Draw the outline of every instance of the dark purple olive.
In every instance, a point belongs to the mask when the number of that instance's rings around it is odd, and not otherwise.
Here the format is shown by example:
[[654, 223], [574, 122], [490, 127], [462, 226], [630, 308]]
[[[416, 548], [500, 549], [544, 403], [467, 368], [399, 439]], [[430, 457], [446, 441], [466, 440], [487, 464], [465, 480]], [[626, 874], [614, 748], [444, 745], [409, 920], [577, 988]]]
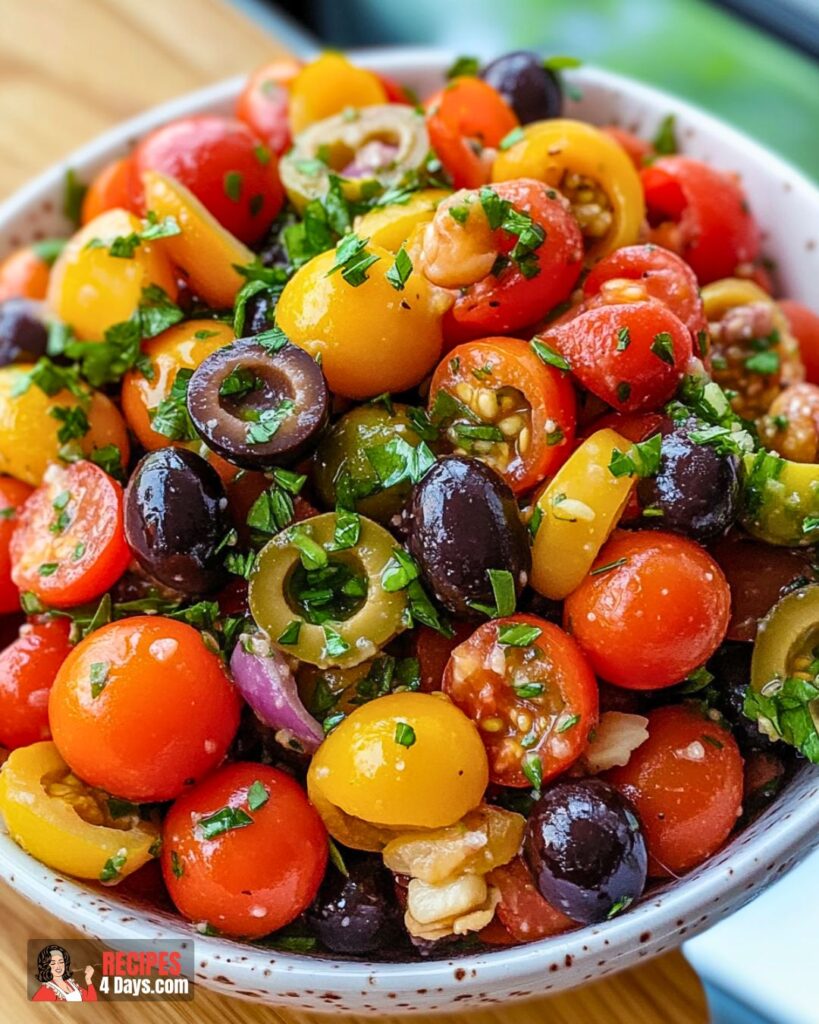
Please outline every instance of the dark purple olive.
[[214, 352], [203, 361], [190, 378], [187, 395], [188, 409], [195, 428], [208, 446], [227, 461], [247, 469], [267, 469], [290, 464], [308, 450], [318, 439], [328, 420], [329, 394], [321, 368], [306, 351], [288, 343], [275, 352], [251, 338], [245, 338]]
[[657, 476], [641, 479], [638, 484], [638, 495], [642, 509], [651, 508], [663, 514], [639, 519], [640, 527], [653, 527], [681, 534], [703, 543], [713, 540], [723, 535], [733, 523], [737, 515], [740, 490], [739, 459], [735, 454], [721, 454], [714, 446], [696, 443], [691, 437], [694, 424], [680, 424], [662, 438], [660, 469]]
[[0, 366], [23, 361], [35, 361], [46, 352], [48, 337], [48, 329], [43, 318], [41, 303], [25, 298], [10, 298], [0, 304]]
[[231, 528], [224, 488], [216, 470], [199, 455], [184, 448], [166, 447], [146, 454], [136, 466], [125, 492], [124, 505], [124, 523], [127, 542], [138, 562], [145, 572], [164, 585], [191, 596], [207, 593], [218, 587], [226, 578], [220, 546]]
[[543, 792], [529, 816], [524, 837], [523, 854], [540, 892], [547, 901], [577, 922], [585, 924], [599, 923], [625, 909], [641, 895], [645, 885], [647, 869], [646, 845], [637, 815], [628, 800], [601, 779], [584, 779], [557, 783]]
[[741, 747], [745, 751], [770, 749], [774, 742], [758, 730], [757, 721], [744, 715], [743, 710], [746, 693], [750, 684], [751, 664], [753, 645], [745, 642], [726, 642], [707, 663], [708, 670], [715, 676], [712, 688], [717, 694], [715, 705], [722, 713]]
[[449, 456], [439, 460], [412, 491], [407, 512], [409, 551], [419, 564], [425, 579], [441, 603], [455, 615], [474, 616], [473, 602], [492, 606], [494, 599], [488, 569], [507, 570], [511, 573], [518, 595], [526, 584], [531, 567], [531, 554], [527, 529], [522, 523], [514, 496], [506, 483], [495, 471], [479, 460], [460, 456]]
[[349, 855], [345, 852], [344, 857], [349, 875], [345, 875], [331, 864], [314, 902], [306, 913], [307, 924], [324, 945], [333, 952], [349, 954], [362, 954], [374, 952], [395, 944], [400, 939], [402, 931], [402, 915], [395, 896], [393, 877], [378, 857]]
[[248, 299], [245, 307], [244, 334], [248, 336], [255, 336], [265, 331], [271, 330], [274, 325], [275, 312], [280, 290], [262, 290]]
[[561, 115], [563, 99], [560, 83], [556, 74], [544, 66], [542, 57], [531, 51], [514, 51], [497, 58], [483, 68], [479, 76], [497, 90], [514, 111], [522, 124], [549, 118], [555, 118]]

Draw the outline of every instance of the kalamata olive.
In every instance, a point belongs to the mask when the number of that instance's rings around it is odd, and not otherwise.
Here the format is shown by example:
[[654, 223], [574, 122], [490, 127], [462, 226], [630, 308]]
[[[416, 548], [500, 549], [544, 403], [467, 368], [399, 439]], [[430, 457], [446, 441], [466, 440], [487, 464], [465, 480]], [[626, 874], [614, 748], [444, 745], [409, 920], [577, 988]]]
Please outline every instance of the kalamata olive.
[[464, 616], [474, 614], [471, 603], [493, 604], [493, 593], [488, 569], [509, 570], [519, 594], [526, 582], [532, 565], [527, 529], [522, 523], [512, 491], [495, 471], [477, 459], [451, 455], [439, 460], [413, 490], [408, 507], [408, 548], [418, 563], [427, 582], [443, 605], [454, 614]]
[[280, 289], [266, 289], [250, 297], [245, 306], [244, 335], [249, 336], [255, 336], [265, 331], [271, 330], [274, 325], [275, 308], [280, 294]]
[[645, 884], [647, 869], [646, 845], [638, 818], [630, 802], [607, 783], [597, 779], [557, 782], [545, 791], [536, 803], [528, 820], [523, 845], [524, 857], [543, 897], [555, 907], [574, 920], [585, 924], [598, 923], [624, 909], [640, 896]]
[[322, 943], [334, 953], [361, 954], [375, 952], [395, 943], [401, 935], [401, 912], [396, 900], [392, 875], [378, 858], [344, 853], [344, 857], [348, 873], [347, 877], [334, 866], [330, 866], [313, 904], [306, 913], [307, 922]]
[[188, 409], [195, 428], [209, 447], [226, 460], [247, 469], [267, 469], [292, 463], [317, 440], [327, 422], [329, 394], [321, 369], [308, 353], [294, 345], [286, 344], [275, 352], [251, 338], [245, 338], [215, 351], [195, 370], [188, 387]]
[[136, 466], [125, 492], [124, 513], [126, 539], [135, 557], [143, 569], [162, 584], [189, 595], [199, 595], [216, 589], [226, 577], [219, 548], [231, 527], [224, 488], [214, 468], [196, 453], [177, 447], [165, 447], [146, 454]]
[[41, 303], [25, 298], [10, 298], [0, 304], [0, 365], [4, 366], [18, 361], [33, 361], [45, 354], [48, 337], [48, 329], [43, 319]]
[[711, 445], [695, 443], [691, 436], [693, 424], [681, 424], [663, 437], [660, 468], [657, 475], [638, 481], [638, 495], [642, 507], [658, 510], [663, 514], [640, 519], [640, 527], [650, 526], [682, 534], [700, 542], [713, 540], [726, 532], [737, 516], [740, 490], [738, 456], [731, 454], [722, 454]]
[[562, 109], [563, 98], [559, 80], [555, 73], [544, 66], [542, 57], [531, 51], [514, 51], [497, 58], [483, 68], [479, 76], [496, 89], [512, 108], [522, 124], [544, 119], [560, 117]]
[[743, 750], [766, 750], [772, 746], [772, 741], [759, 731], [756, 720], [744, 715], [743, 708], [746, 694], [750, 683], [753, 646], [747, 643], [729, 643], [724, 644], [708, 662], [708, 669], [715, 676], [713, 688], [717, 695], [716, 706], [722, 713]]

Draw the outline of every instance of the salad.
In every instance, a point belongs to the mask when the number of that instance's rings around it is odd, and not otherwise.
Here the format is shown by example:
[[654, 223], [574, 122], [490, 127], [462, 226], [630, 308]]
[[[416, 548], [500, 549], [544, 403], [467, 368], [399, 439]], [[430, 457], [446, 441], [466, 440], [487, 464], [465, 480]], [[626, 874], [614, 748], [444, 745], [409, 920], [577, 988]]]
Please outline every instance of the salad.
[[76, 233], [18, 248], [0, 266], [0, 811], [11, 838], [52, 869], [174, 907], [201, 931], [322, 955], [400, 959], [529, 942], [623, 914], [648, 891], [701, 865], [772, 798], [802, 758], [819, 762], [819, 575], [819, 315], [779, 295], [738, 177], [679, 153], [671, 114], [652, 140], [562, 117], [565, 59], [514, 52], [486, 65], [462, 57], [439, 92], [425, 98], [336, 54], [266, 65], [249, 79], [232, 116], [189, 116], [155, 129], [84, 185], [69, 171], [65, 203]]

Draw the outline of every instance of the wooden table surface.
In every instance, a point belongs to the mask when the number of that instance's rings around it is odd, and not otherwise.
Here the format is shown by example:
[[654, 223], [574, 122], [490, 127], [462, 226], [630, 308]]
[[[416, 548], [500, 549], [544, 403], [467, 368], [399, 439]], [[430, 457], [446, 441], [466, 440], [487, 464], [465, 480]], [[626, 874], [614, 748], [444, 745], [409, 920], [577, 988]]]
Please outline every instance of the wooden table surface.
[[[60, 157], [118, 121], [166, 99], [253, 67], [285, 49], [223, 0], [0, 0], [0, 199]], [[680, 954], [673, 953], [575, 992], [512, 1007], [501, 1012], [469, 1012], [470, 1024], [533, 1024], [545, 1021], [555, 1024], [701, 1024], [708, 1020], [701, 985]], [[3, 1019], [26, 1024], [63, 1017], [64, 1009], [25, 1003], [25, 942], [29, 936], [71, 936], [71, 930], [0, 885], [0, 1003]], [[113, 1024], [217, 1024], [249, 1024], [277, 1018], [289, 1024], [306, 1024], [328, 1019], [290, 1012], [278, 1012], [207, 993], [200, 988], [193, 1003], [172, 1005], [115, 1003], [97, 1006], [93, 1020]]]

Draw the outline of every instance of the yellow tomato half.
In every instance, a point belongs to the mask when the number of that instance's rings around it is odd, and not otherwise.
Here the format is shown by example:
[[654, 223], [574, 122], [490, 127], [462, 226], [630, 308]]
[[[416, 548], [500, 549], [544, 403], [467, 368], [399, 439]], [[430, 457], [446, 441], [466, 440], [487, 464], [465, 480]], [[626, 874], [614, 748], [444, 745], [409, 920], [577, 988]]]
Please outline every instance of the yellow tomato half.
[[396, 203], [381, 207], [376, 207], [357, 218], [354, 227], [356, 233], [361, 237], [369, 239], [370, 245], [378, 245], [395, 253], [405, 243], [416, 228], [431, 221], [440, 202], [451, 193], [442, 189], [423, 189], [414, 193], [406, 203]]
[[371, 72], [355, 66], [339, 53], [327, 52], [305, 66], [290, 84], [289, 120], [292, 133], [296, 135], [313, 123], [339, 113], [348, 108], [359, 108], [387, 102], [386, 91], [376, 76]]

